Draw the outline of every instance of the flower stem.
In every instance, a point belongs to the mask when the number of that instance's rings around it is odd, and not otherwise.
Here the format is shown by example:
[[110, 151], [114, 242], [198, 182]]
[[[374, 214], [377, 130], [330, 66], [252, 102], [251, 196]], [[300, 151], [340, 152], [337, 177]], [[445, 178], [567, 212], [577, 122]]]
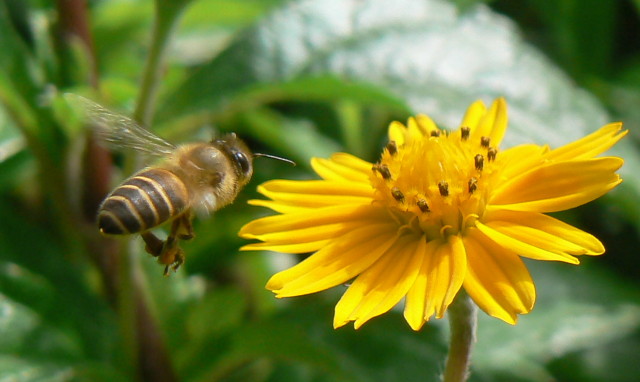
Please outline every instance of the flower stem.
[[477, 322], [477, 308], [468, 295], [462, 289], [456, 297], [448, 310], [450, 327], [450, 346], [443, 376], [443, 382], [463, 382], [468, 379], [471, 360], [471, 353], [474, 341]]

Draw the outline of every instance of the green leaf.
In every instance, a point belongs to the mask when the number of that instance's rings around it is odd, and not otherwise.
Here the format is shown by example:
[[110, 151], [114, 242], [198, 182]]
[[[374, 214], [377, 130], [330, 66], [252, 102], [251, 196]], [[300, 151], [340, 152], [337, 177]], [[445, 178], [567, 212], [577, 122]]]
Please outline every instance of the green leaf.
[[[480, 4], [460, 14], [453, 4], [440, 0], [421, 1], [401, 0], [391, 3], [384, 0], [302, 0], [288, 3], [238, 38], [231, 46], [189, 78], [177, 91], [168, 95], [159, 115], [164, 120], [190, 113], [224, 114], [246, 109], [246, 104], [271, 102], [280, 99], [272, 96], [292, 84], [315, 81], [321, 84], [337, 77], [346, 84], [370, 84], [381, 91], [367, 95], [363, 93], [351, 98], [364, 102], [387, 91], [418, 113], [426, 113], [443, 126], [457, 127], [468, 104], [479, 98], [489, 102], [493, 97], [505, 96], [509, 104], [510, 127], [506, 134], [504, 146], [533, 142], [557, 147], [588, 134], [609, 121], [606, 111], [593, 96], [578, 87], [540, 52], [523, 41], [513, 23]], [[619, 150], [627, 155], [623, 176], [631, 180], [640, 164], [636, 148], [623, 141]], [[293, 92], [286, 94], [294, 100], [309, 99], [319, 86], [308, 86], [306, 95]], [[337, 86], [330, 86], [321, 97], [339, 99], [344, 95]], [[640, 183], [634, 181], [625, 186], [634, 197], [640, 196]]]
[[407, 101], [416, 112], [428, 113], [445, 126], [456, 126], [468, 104], [478, 98], [505, 96], [511, 104], [512, 127], [507, 138], [508, 144], [533, 141], [557, 144], [579, 137], [603, 124], [608, 116], [593, 97], [579, 89], [541, 54], [518, 37], [516, 28], [512, 23], [481, 5], [459, 16], [453, 4], [438, 0], [416, 2], [408, 0], [391, 3], [381, 0], [358, 1], [354, 0], [327, 1], [307, 0], [293, 2], [274, 13], [246, 33], [224, 52], [196, 73], [174, 94], [167, 97], [161, 116], [172, 116], [220, 106], [221, 101], [256, 83], [280, 83], [308, 77], [316, 77], [330, 74], [349, 81], [364, 82], [392, 91], [399, 98]]

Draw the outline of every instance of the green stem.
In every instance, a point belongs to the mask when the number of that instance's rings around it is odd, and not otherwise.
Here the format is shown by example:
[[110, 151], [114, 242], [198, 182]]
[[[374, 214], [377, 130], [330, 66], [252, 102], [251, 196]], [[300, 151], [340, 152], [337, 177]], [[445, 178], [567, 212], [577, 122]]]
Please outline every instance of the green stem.
[[[126, 343], [136, 353], [139, 376], [142, 381], [155, 381], [172, 382], [177, 380], [156, 317], [150, 308], [153, 304], [150, 295], [147, 291], [147, 283], [138, 261], [137, 252], [130, 244], [123, 247], [120, 260], [120, 314], [121, 326]], [[161, 77], [164, 58], [171, 36], [183, 8], [189, 2], [174, 0], [170, 1], [156, 0], [154, 21], [150, 49], [143, 71], [140, 91], [132, 118], [145, 127], [151, 125], [159, 85]], [[138, 158], [130, 155], [125, 164], [126, 173], [132, 173], [138, 166]]]
[[477, 323], [477, 308], [465, 291], [461, 290], [456, 297], [448, 310], [450, 327], [450, 346], [443, 377], [443, 382], [462, 382], [466, 381], [469, 375], [472, 348], [475, 341], [475, 334]]
[[133, 114], [133, 118], [144, 126], [149, 126], [152, 121], [157, 93], [157, 91], [162, 73], [164, 57], [170, 41], [170, 37], [184, 8], [188, 1], [170, 1], [156, 0], [155, 13], [150, 50], [146, 61], [141, 84], [141, 89], [136, 102], [136, 108]]

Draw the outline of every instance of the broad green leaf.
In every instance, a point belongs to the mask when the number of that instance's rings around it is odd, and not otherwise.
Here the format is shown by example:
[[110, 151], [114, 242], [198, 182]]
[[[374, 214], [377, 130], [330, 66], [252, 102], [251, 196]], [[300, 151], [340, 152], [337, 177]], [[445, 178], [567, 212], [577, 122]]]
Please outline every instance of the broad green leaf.
[[[157, 119], [165, 120], [192, 113], [222, 114], [247, 103], [274, 102], [266, 95], [277, 93], [282, 85], [332, 76], [339, 78], [346, 83], [367, 83], [389, 92], [410, 105], [414, 112], [428, 114], [441, 125], [457, 127], [467, 106], [479, 97], [489, 103], [493, 97], [505, 96], [509, 104], [510, 127], [505, 138], [504, 147], [531, 142], [557, 147], [584, 136], [610, 121], [605, 110], [594, 97], [578, 87], [540, 52], [523, 41], [513, 23], [480, 4], [461, 13], [450, 3], [441, 0], [388, 2], [384, 0], [302, 0], [291, 2], [271, 14], [236, 40], [232, 45], [189, 78], [180, 89], [168, 95]], [[636, 148], [626, 138], [612, 154], [625, 154], [626, 164], [620, 172], [628, 181], [622, 186], [633, 199], [640, 195], [640, 182], [634, 180], [640, 163]], [[634, 207], [631, 217], [640, 216], [640, 208]], [[290, 93], [290, 99], [299, 100], [300, 94]], [[331, 100], [344, 94], [333, 93]]]
[[173, 116], [221, 106], [222, 101], [257, 83], [278, 83], [330, 74], [349, 81], [367, 82], [392, 91], [395, 95], [409, 102], [414, 111], [429, 114], [446, 126], [456, 126], [468, 104], [478, 98], [489, 99], [504, 95], [510, 103], [512, 125], [507, 143], [540, 142], [563, 143], [594, 130], [607, 120], [606, 113], [593, 97], [578, 88], [558, 69], [539, 52], [524, 42], [511, 22], [480, 5], [460, 15], [452, 4], [439, 0], [420, 1], [402, 0], [392, 3], [382, 0], [306, 0], [292, 2], [272, 14], [242, 36], [224, 52], [198, 71], [174, 94], [168, 96], [160, 116]]

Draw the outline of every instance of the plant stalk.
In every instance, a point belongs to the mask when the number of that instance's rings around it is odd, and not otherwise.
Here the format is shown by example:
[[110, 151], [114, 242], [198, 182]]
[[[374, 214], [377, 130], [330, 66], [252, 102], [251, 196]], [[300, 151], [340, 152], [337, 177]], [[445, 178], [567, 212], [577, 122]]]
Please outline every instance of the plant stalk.
[[450, 346], [448, 355], [442, 380], [444, 382], [463, 382], [468, 380], [471, 360], [472, 347], [475, 341], [475, 335], [477, 323], [477, 308], [471, 299], [464, 290], [461, 290], [455, 298], [448, 310], [450, 329]]

